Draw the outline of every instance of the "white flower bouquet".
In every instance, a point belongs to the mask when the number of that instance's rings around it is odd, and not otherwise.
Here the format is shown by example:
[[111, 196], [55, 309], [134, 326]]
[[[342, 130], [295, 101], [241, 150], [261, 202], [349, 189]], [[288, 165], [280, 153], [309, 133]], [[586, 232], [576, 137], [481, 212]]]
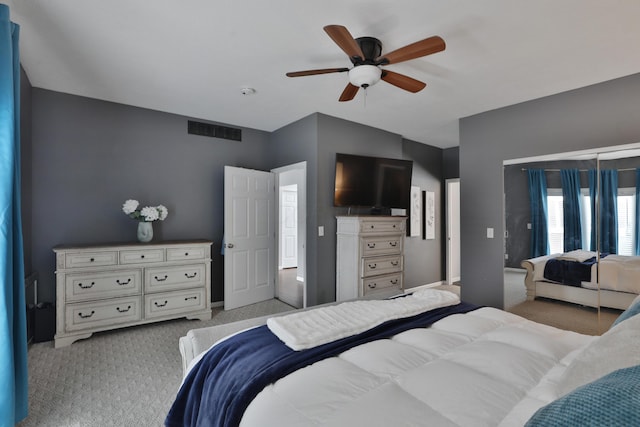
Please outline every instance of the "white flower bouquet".
[[164, 221], [168, 215], [168, 210], [164, 205], [152, 206], [148, 206], [138, 209], [139, 205], [139, 201], [130, 199], [125, 201], [122, 207], [123, 212], [135, 220], [147, 222], [152, 222], [157, 220]]

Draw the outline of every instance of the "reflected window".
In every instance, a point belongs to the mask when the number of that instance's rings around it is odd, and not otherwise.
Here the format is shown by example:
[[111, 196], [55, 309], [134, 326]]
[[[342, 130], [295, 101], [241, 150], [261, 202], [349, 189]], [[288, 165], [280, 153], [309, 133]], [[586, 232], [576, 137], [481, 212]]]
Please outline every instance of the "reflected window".
[[[636, 215], [635, 188], [619, 188], [617, 200], [618, 234], [618, 241], [617, 254], [634, 256], [635, 241]], [[548, 189], [547, 202], [547, 216], [549, 249], [551, 254], [564, 252], [563, 203], [562, 189]], [[590, 246], [591, 226], [591, 213], [589, 209], [582, 209], [581, 215], [583, 228], [582, 233], [583, 249], [589, 250]], [[582, 206], [590, 206], [590, 197], [587, 189], [582, 189]]]

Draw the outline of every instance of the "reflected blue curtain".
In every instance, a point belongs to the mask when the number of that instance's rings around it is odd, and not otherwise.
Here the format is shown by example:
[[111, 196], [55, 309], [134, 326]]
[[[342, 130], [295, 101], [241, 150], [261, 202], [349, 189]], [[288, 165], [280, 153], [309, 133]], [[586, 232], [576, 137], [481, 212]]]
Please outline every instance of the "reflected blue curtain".
[[27, 373], [26, 312], [25, 307], [23, 253], [20, 208], [20, 123], [19, 112], [20, 86], [19, 79], [20, 75], [18, 47], [19, 26], [10, 21], [8, 6], [0, 4], [0, 225], [0, 285], [2, 289], [0, 293], [0, 426], [12, 426], [27, 416]]
[[[589, 181], [591, 200], [592, 221], [591, 242], [591, 250], [598, 250], [596, 236], [599, 235], [599, 250], [603, 253], [609, 253], [613, 254], [617, 253], [618, 232], [617, 213], [618, 177], [618, 172], [615, 170], [600, 170], [599, 195], [599, 209], [596, 213], [597, 170], [589, 170]], [[598, 226], [597, 235], [596, 232], [596, 217]]]
[[580, 184], [580, 173], [578, 169], [563, 169], [561, 172], [561, 178], [563, 197], [564, 251], [571, 251], [577, 249], [582, 249], [581, 203]]
[[530, 257], [538, 257], [549, 253], [547, 217], [547, 192], [546, 177], [543, 169], [528, 169], [528, 176], [531, 216], [531, 232]]
[[635, 249], [634, 251], [636, 256], [640, 256], [640, 168], [636, 170], [636, 179], [635, 202], [635, 240], [634, 245]]
[[597, 171], [593, 169], [588, 171], [590, 206], [591, 227], [590, 234], [590, 251], [598, 251], [597, 236], [597, 224], [596, 219], [598, 218], [596, 210], [597, 200], [598, 195], [597, 192]]

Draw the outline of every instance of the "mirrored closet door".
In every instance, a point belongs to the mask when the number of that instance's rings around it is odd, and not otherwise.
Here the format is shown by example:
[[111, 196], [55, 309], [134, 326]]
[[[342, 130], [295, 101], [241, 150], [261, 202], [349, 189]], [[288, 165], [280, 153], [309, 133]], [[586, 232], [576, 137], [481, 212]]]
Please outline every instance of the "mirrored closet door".
[[640, 283], [640, 276], [634, 278], [635, 270], [640, 274], [640, 256], [638, 229], [638, 186], [640, 162], [639, 150], [633, 149], [583, 152], [507, 161], [504, 165], [505, 274], [504, 281], [504, 306], [507, 310], [551, 324], [585, 333], [601, 333], [630, 302], [640, 290], [636, 289]]

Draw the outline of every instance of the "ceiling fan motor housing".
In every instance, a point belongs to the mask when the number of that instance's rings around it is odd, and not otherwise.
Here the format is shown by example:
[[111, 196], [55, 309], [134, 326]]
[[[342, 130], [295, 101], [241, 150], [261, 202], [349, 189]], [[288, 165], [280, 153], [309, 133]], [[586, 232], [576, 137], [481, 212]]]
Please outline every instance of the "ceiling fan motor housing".
[[357, 61], [352, 58], [350, 59], [354, 65], [371, 64], [375, 64], [374, 60], [380, 56], [382, 51], [382, 43], [377, 38], [371, 37], [361, 37], [355, 39], [364, 54], [365, 58], [362, 58], [362, 61]]

